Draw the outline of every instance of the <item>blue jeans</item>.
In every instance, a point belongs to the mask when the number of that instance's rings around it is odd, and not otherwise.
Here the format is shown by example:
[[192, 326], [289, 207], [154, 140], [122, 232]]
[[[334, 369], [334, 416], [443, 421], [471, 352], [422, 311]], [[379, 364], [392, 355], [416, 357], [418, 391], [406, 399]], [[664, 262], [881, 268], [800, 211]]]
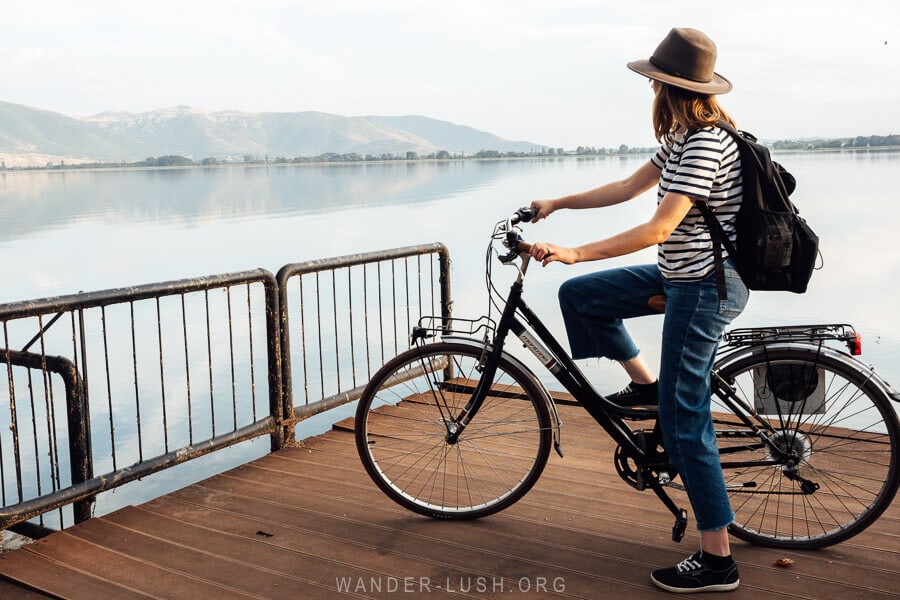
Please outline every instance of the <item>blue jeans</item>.
[[644, 265], [606, 270], [577, 277], [563, 283], [559, 291], [559, 299], [573, 358], [604, 357], [623, 362], [636, 357], [639, 351], [625, 327], [622, 319], [657, 313], [647, 302], [652, 296], [664, 294], [666, 298], [659, 377], [659, 421], [667, 454], [679, 473], [688, 494], [699, 531], [713, 531], [725, 527], [734, 519], [722, 474], [710, 409], [711, 401], [710, 373], [722, 334], [731, 321], [742, 311], [749, 297], [748, 291], [735, 270], [728, 263], [725, 270], [727, 299], [719, 301], [714, 273], [699, 281], [665, 280], [656, 265]]

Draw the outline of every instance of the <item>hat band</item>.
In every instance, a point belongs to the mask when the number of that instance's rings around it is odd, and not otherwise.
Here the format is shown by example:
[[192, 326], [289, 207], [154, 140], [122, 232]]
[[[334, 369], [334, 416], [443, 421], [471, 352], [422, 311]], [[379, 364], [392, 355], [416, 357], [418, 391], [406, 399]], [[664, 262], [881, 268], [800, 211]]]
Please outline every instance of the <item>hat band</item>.
[[662, 63], [653, 56], [648, 59], [650, 63], [669, 75], [686, 79], [699, 83], [710, 83], [713, 78], [700, 78], [695, 75], [693, 77], [689, 74], [684, 74], [677, 70], [672, 69]]

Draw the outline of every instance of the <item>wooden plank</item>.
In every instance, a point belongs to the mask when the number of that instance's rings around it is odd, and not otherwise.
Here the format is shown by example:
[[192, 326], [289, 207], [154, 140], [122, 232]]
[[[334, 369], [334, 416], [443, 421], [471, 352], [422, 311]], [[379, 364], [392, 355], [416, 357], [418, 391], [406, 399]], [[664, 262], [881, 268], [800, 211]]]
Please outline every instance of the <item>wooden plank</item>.
[[4, 600], [46, 600], [49, 596], [27, 589], [0, 578], [0, 597]]
[[[36, 555], [43, 568], [36, 568], [26, 577], [20, 575], [17, 579], [35, 588], [63, 598], [131, 597], [140, 598], [192, 599], [199, 598], [254, 598], [222, 583], [189, 576], [155, 565], [140, 557], [139, 552], [130, 557], [112, 549], [86, 541], [74, 534], [80, 529], [88, 529], [102, 524], [102, 519], [96, 519], [54, 534], [29, 545], [23, 555]], [[107, 587], [107, 593], [97, 595], [97, 587]], [[19, 551], [5, 555], [18, 559]], [[87, 575], [87, 577], [72, 577], [71, 572]], [[4, 568], [3, 574], [9, 578], [12, 572]], [[108, 592], [109, 585], [115, 589], [114, 595]], [[62, 570], [57, 569], [52, 563], [64, 566]], [[54, 577], [60, 570], [64, 578]]]
[[[287, 525], [300, 528], [308, 535], [327, 536], [338, 540], [343, 544], [356, 542], [376, 552], [385, 560], [390, 560], [392, 570], [386, 575], [402, 578], [434, 578], [433, 568], [454, 567], [472, 577], [503, 577], [511, 584], [528, 575], [528, 569], [536, 569], [539, 565], [520, 564], [509, 560], [511, 549], [499, 545], [485, 549], [457, 539], [459, 535], [469, 538], [478, 537], [481, 528], [478, 522], [450, 523], [421, 518], [391, 507], [390, 512], [382, 517], [373, 513], [374, 506], [336, 503], [309, 490], [304, 492], [303, 507], [292, 506], [291, 499], [297, 496], [295, 489], [264, 488], [262, 499], [249, 497], [246, 492], [261, 488], [259, 483], [236, 480], [226, 481], [217, 478], [207, 483], [215, 487], [198, 491], [195, 486], [176, 497], [181, 501], [203, 505], [208, 509], [237, 512], [243, 519], [253, 515], [265, 515], [270, 526]], [[509, 563], [509, 568], [494, 568], [484, 572], [484, 566], [499, 562]], [[415, 565], [419, 559], [431, 564], [430, 570], [417, 571]], [[631, 582], [624, 582], [624, 589], [631, 593]], [[463, 529], [473, 532], [467, 535], [462, 534]], [[610, 582], [621, 587], [622, 583]]]
[[[690, 531], [681, 545], [671, 542], [672, 517], [651, 493], [639, 493], [623, 483], [611, 465], [613, 446], [581, 409], [562, 405], [564, 460], [554, 454], [539, 482], [522, 501], [497, 515], [471, 522], [438, 521], [414, 515], [386, 498], [368, 478], [357, 457], [351, 427], [346, 426], [137, 507], [130, 507], [54, 535], [0, 557], [0, 577], [22, 582], [60, 598], [384, 598], [413, 593], [439, 598], [503, 598], [523, 596], [547, 598], [658, 598], [661, 594], [649, 583], [649, 571], [681, 560], [698, 546], [697, 532]], [[900, 513], [896, 502], [870, 530], [841, 545], [815, 552], [780, 551], [733, 543], [743, 585], [728, 598], [896, 598], [896, 566], [900, 560]], [[790, 570], [773, 566], [781, 556], [795, 560]], [[688, 506], [684, 494], [673, 494], [680, 505]]]
[[[584, 511], [558, 502], [558, 510], [533, 512], [530, 507], [530, 496], [500, 515], [481, 520], [473, 531], [468, 523], [446, 523], [411, 517], [413, 524], [402, 527], [405, 533], [421, 527], [424, 531], [440, 530], [470, 551], [479, 549], [491, 553], [506, 549], [518, 559], [542, 563], [550, 554], [560, 559], [558, 566], [576, 567], [583, 556], [567, 556], [563, 550], [603, 547], [602, 561], [592, 554], [581, 568], [593, 570], [593, 574], [602, 577], [595, 566], [600, 562], [611, 569], [609, 576], [640, 582], [653, 567], [680, 560], [686, 551], [669, 541], [671, 520], [645, 535], [646, 524], [638, 518], [625, 523], [609, 519], [609, 513]], [[258, 487], [272, 485], [272, 481], [282, 482], [264, 494], [269, 501], [287, 505], [298, 488], [304, 490], [304, 507], [311, 508], [333, 532], [336, 527], [327, 521], [326, 515], [334, 516], [333, 506], [338, 506], [342, 514], [370, 519], [379, 524], [386, 521], [372, 512], [382, 508], [382, 503], [373, 506], [364, 496], [354, 499], [346, 494], [347, 489], [337, 480], [332, 489], [327, 489], [319, 482], [312, 486], [286, 476], [273, 478], [268, 473], [254, 473], [254, 467], [248, 467], [208, 483], [216, 488], [240, 495]], [[841, 556], [830, 548], [816, 553], [816, 560], [806, 560], [809, 554], [756, 548], [738, 543], [735, 552], [752, 552], [755, 556], [748, 566], [741, 565], [745, 576], [765, 582], [773, 580], [777, 583], [764, 586], [774, 595], [783, 593], [777, 586], [780, 577], [788, 574], [774, 566], [775, 559], [794, 555], [799, 568], [790, 571], [787, 581], [808, 576], [818, 591], [844, 595], [852, 592], [853, 585], [845, 583], [858, 575], [861, 564], [840, 565]], [[882, 566], [868, 567], [867, 588], [872, 593], [891, 591], [895, 577], [887, 556]], [[386, 510], [402, 516], [406, 511], [385, 502]], [[549, 527], [550, 517], [563, 514], [557, 527]], [[647, 559], [655, 555], [670, 556], [655, 564]], [[431, 544], [440, 544], [444, 537], [438, 536], [431, 539]], [[692, 535], [689, 542], [694, 549], [698, 542]], [[532, 553], [515, 552], [521, 548], [531, 549]], [[522, 530], [535, 532], [534, 536], [523, 535]], [[396, 544], [410, 547], [411, 540]]]
[[[0, 556], [0, 572], [2, 576], [55, 598], [114, 598], [126, 600], [137, 600], [158, 597], [128, 587], [116, 581], [110, 581], [95, 574], [91, 568], [81, 569], [34, 551], [34, 547], [52, 541], [48, 538], [35, 542], [24, 548]], [[63, 534], [54, 534], [49, 538], [55, 538]]]
[[[299, 591], [305, 599], [328, 598], [319, 585], [302, 576], [298, 567], [302, 563], [288, 552], [274, 557], [251, 538], [237, 540], [189, 525], [181, 521], [159, 517], [136, 509], [124, 509], [73, 533], [82, 539], [127, 556], [131, 556], [163, 569], [198, 580], [206, 580], [251, 597], [296, 599]], [[260, 554], [268, 560], [258, 561]]]
[[[851, 541], [815, 554], [826, 559], [826, 567], [838, 575], [838, 579], [844, 581], [854, 581], [853, 572], [831, 569], [830, 564], [848, 565], [849, 570], [864, 566], [875, 569], [872, 574], [875, 579], [887, 580], [887, 587], [881, 589], [891, 589], [890, 584], [895, 575], [893, 565], [896, 565], [897, 551], [896, 537], [883, 536], [880, 544], [876, 538], [880, 535], [882, 521], [890, 529], [896, 526], [897, 520], [890, 515], [897, 513], [895, 504], [876, 526], [858, 536]], [[531, 505], [534, 498], [539, 495], [554, 472], [555, 467], [548, 469], [538, 486], [521, 502], [503, 514], [514, 513], [524, 507]], [[621, 504], [619, 510], [603, 511], [596, 515], [585, 515], [592, 522], [606, 518], [621, 511]], [[271, 456], [265, 464], [269, 465], [276, 460], [284, 460], [284, 455]], [[626, 493], [635, 493], [623, 487], [615, 476], [612, 481], [617, 483], [619, 489], [624, 489]], [[547, 502], [547, 506], [560, 506], [559, 499]], [[767, 550], [768, 555], [781, 555], [783, 551]], [[334, 443], [321, 446], [322, 450], [336, 448]], [[642, 504], [639, 515], [644, 519], [647, 514]], [[661, 511], [666, 523], [670, 524], [668, 513]], [[858, 548], [862, 552], [844, 552], [854, 547]], [[564, 464], [569, 462], [571, 454], [559, 463]], [[876, 543], [862, 543], [868, 537]], [[601, 463], [596, 467], [601, 469], [609, 463]], [[878, 552], [867, 552], [867, 545]], [[798, 553], [797, 556], [808, 556], [812, 553]], [[334, 463], [334, 457], [328, 457], [329, 464]], [[658, 505], [653, 497], [649, 496], [651, 503]], [[314, 446], [307, 448], [307, 453], [312, 453]], [[859, 556], [859, 560], [851, 560], [855, 556]], [[587, 491], [585, 497], [591, 496]], [[626, 502], [623, 506], [631, 506]], [[634, 514], [634, 510], [627, 513]], [[618, 499], [617, 504], [623, 501]], [[257, 467], [263, 463], [257, 463]], [[851, 557], [849, 563], [847, 557]]]
[[[651, 520], [667, 530], [671, 528], [672, 520], [670, 514], [649, 490], [640, 494], [623, 483], [612, 467], [611, 458], [614, 448], [605, 436], [592, 435], [580, 440], [573, 440], [572, 431], [582, 432], [596, 426], [586, 415], [577, 425], [564, 431], [563, 442], [567, 450], [564, 460], [551, 453], [551, 461], [537, 485], [518, 505], [536, 503], [541, 504], [552, 510], [563, 500], [556, 495], [574, 498], [590, 498], [592, 503], [605, 518], [628, 519], [630, 515], [638, 516], [641, 521]], [[270, 455], [254, 463], [254, 467], [268, 468], [279, 463], [283, 466], [271, 468], [291, 471], [290, 461], [296, 461], [298, 473], [306, 468], [302, 462], [305, 457], [317, 462], [326, 462], [332, 469], [341, 468], [349, 485], [358, 480], [355, 476], [359, 469], [355, 448], [350, 437], [330, 436], [326, 442], [317, 438], [304, 443], [305, 453]], [[895, 501], [877, 524], [840, 546], [852, 547], [893, 548], [900, 533], [900, 507]], [[687, 496], [676, 490], [669, 490], [678, 505], [688, 507]], [[364, 476], [362, 485], [370, 485], [367, 480]], [[577, 417], [581, 413], [569, 410]], [[316, 453], [326, 453], [328, 457], [323, 457]]]
[[[179, 525], [182, 537], [189, 534], [188, 530], [194, 528], [215, 541], [218, 552], [280, 573], [295, 572], [305, 580], [330, 590], [332, 595], [343, 585], [357, 588], [359, 583], [380, 582], [383, 588], [410, 584], [417, 589], [428, 583], [430, 597], [446, 597], [447, 582], [457, 584], [481, 577], [493, 583], [495, 576], [486, 572], [475, 573], [454, 568], [442, 561], [435, 561], [415, 553], [396, 554], [385, 550], [384, 545], [364, 531], [347, 536], [347, 529], [333, 528], [327, 520], [319, 526], [312, 526], [309, 520], [322, 521], [313, 515], [308, 519], [294, 514], [287, 518], [277, 511], [266, 512], [263, 519], [248, 506], [245, 513], [232, 510], [211, 510], [207, 507], [166, 498], [136, 510], [152, 512], [157, 519], [170, 518]], [[119, 512], [116, 520], [131, 519], [134, 527], [144, 527], [145, 518], [140, 514]], [[308, 588], [295, 585], [293, 593], [306, 597]], [[234, 498], [233, 510], [245, 505], [244, 499]], [[481, 595], [487, 597], [506, 597], [486, 589]], [[381, 589], [385, 596], [393, 595], [397, 590]], [[368, 593], [373, 597], [384, 597], [376, 591]], [[253, 546], [253, 552], [246, 551], [248, 544]], [[508, 587], [515, 582], [506, 581]]]

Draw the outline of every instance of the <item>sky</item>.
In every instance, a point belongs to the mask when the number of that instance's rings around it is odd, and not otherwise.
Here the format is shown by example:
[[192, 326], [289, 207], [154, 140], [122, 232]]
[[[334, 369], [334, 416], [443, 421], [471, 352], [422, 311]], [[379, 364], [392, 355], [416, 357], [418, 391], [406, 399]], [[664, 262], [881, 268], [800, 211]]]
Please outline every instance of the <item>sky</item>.
[[717, 71], [733, 81], [735, 90], [719, 100], [740, 126], [767, 140], [900, 134], [900, 4], [895, 0], [774, 0], [677, 3], [670, 0], [454, 0], [442, 2], [415, 0], [154, 0], [146, 3], [98, 0], [10, 2], [0, 19], [0, 54], [3, 58], [0, 99], [77, 117], [112, 111], [143, 112], [176, 105], [213, 111], [280, 112], [318, 111], [340, 115], [423, 115], [487, 131], [508, 139], [564, 148], [654, 145], [650, 119], [651, 92], [645, 79], [624, 67], [628, 61], [648, 57], [672, 26], [704, 30], [718, 45]]

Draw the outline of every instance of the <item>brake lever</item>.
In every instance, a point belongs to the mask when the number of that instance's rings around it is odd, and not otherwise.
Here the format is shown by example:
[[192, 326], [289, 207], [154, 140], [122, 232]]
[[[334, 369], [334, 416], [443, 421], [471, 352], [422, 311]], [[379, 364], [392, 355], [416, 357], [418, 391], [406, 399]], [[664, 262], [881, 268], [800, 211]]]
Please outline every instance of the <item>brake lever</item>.
[[499, 259], [502, 263], [507, 264], [513, 261], [518, 257], [524, 255], [530, 256], [530, 249], [532, 245], [531, 243], [525, 241], [521, 236], [516, 233], [515, 241], [511, 244], [507, 243], [506, 245], [510, 248], [510, 252], [505, 255], [499, 257]]
[[520, 251], [519, 246], [521, 241], [521, 237], [517, 231], [513, 229], [506, 232], [506, 236], [504, 242], [504, 246], [508, 248], [509, 252], [506, 254], [498, 257], [501, 263], [506, 264], [513, 262], [517, 258], [519, 257]]
[[534, 218], [535, 212], [531, 207], [522, 207], [515, 212], [506, 222], [505, 227], [505, 236], [504, 245], [510, 250], [507, 254], [498, 257], [501, 263], [506, 264], [510, 263], [522, 254], [527, 254], [531, 245], [524, 241], [519, 232], [520, 230], [516, 226], [518, 223], [529, 222]]

